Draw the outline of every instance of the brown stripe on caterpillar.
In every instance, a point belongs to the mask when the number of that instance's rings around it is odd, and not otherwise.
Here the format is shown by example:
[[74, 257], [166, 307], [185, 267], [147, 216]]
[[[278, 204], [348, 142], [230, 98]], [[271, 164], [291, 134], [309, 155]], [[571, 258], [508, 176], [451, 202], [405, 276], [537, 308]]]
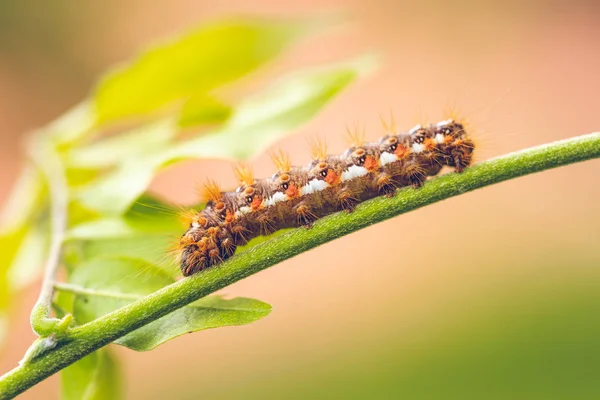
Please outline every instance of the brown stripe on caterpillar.
[[352, 145], [341, 155], [328, 155], [325, 143], [318, 140], [312, 147], [313, 158], [306, 167], [292, 167], [287, 155], [281, 152], [272, 156], [277, 172], [270, 178], [256, 180], [247, 166], [240, 165], [235, 169], [240, 185], [235, 191], [222, 192], [216, 183], [210, 182], [205, 185], [203, 192], [207, 204], [204, 210], [193, 216], [188, 230], [181, 239], [179, 244], [181, 271], [187, 276], [220, 263], [233, 255], [237, 247], [260, 235], [268, 235], [280, 229], [302, 226], [309, 227], [319, 218], [341, 210], [351, 212], [360, 202], [382, 195], [392, 196], [398, 188], [409, 186], [417, 188], [430, 176], [437, 175], [444, 166], [449, 166], [460, 172], [472, 163], [474, 144], [461, 123], [451, 119], [424, 126], [418, 125], [406, 133], [390, 132], [376, 142], [364, 142], [364, 138], [357, 132], [352, 132]]

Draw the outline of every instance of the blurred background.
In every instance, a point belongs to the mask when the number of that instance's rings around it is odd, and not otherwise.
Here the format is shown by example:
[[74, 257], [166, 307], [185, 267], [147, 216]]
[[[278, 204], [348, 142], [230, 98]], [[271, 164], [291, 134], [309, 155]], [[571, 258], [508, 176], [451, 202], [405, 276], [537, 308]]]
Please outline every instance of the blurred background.
[[[223, 328], [184, 336], [145, 354], [114, 346], [125, 376], [127, 398], [235, 398], [600, 399], [600, 210], [599, 159], [510, 181], [445, 201], [380, 224], [310, 251], [226, 289], [225, 294], [258, 298], [275, 306], [270, 317], [244, 327]], [[379, 117], [392, 111], [400, 128], [408, 129], [418, 122], [442, 120], [450, 107], [466, 117], [481, 145], [476, 156], [481, 160], [525, 147], [600, 130], [600, 3], [593, 1], [446, 1], [310, 0], [299, 2], [158, 0], [150, 3], [139, 0], [94, 2], [3, 0], [0, 4], [0, 202], [6, 199], [24, 159], [21, 144], [27, 132], [48, 122], [85, 97], [99, 74], [115, 63], [130, 58], [144, 45], [213, 18], [233, 15], [304, 16], [320, 12], [343, 12], [347, 22], [324, 37], [303, 41], [270, 69], [337, 60], [368, 51], [381, 54], [381, 68], [342, 93], [313, 121], [279, 144], [298, 164], [307, 161], [306, 136], [325, 135], [333, 153], [344, 149], [344, 125], [358, 122], [366, 127], [368, 138], [375, 139], [383, 133]], [[231, 188], [236, 182], [227, 162], [201, 161], [174, 167], [157, 178], [152, 189], [177, 205], [196, 202], [195, 185], [209, 175]], [[27, 320], [39, 289], [35, 284], [13, 302], [9, 343], [0, 355], [0, 372], [11, 370], [34, 338]], [[22, 399], [59, 398], [58, 380], [56, 375], [23, 395]], [[257, 176], [271, 175], [272, 168], [267, 154], [255, 160]], [[198, 171], [192, 183], [183, 168]]]

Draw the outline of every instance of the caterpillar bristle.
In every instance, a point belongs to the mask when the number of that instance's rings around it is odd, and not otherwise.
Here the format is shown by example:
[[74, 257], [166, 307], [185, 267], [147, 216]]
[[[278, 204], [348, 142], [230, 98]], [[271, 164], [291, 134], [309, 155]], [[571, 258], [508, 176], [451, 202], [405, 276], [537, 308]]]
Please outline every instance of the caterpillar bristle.
[[291, 168], [291, 164], [290, 160], [289, 155], [279, 148], [277, 152], [270, 152], [270, 156], [278, 172], [285, 173], [289, 172]]
[[327, 144], [325, 140], [318, 136], [317, 137], [309, 141], [310, 154], [313, 160], [325, 160], [327, 157]]
[[242, 163], [239, 163], [235, 165], [234, 164], [233, 168], [238, 181], [240, 184], [251, 185], [254, 183], [254, 177], [253, 172], [250, 166]]
[[430, 177], [437, 175], [443, 167], [450, 167], [459, 173], [473, 163], [473, 156], [476, 145], [464, 124], [453, 113], [451, 117], [436, 124], [420, 124], [405, 132], [397, 132], [394, 119], [390, 112], [390, 122], [382, 121], [387, 134], [375, 142], [365, 142], [365, 132], [356, 123], [352, 128], [346, 127], [352, 145], [340, 155], [328, 155], [325, 141], [318, 137], [310, 142], [312, 161], [305, 167], [292, 166], [286, 153], [280, 150], [270, 153], [277, 171], [271, 178], [255, 179], [248, 165], [239, 164], [233, 168], [241, 185], [235, 191], [223, 192], [215, 181], [210, 180], [202, 187], [202, 197], [208, 204], [202, 212], [183, 214], [190, 227], [176, 246], [182, 273], [187, 276], [219, 264], [234, 254], [237, 247], [260, 235], [269, 235], [280, 229], [302, 226], [308, 228], [320, 218], [338, 211], [352, 212], [361, 202], [379, 196], [392, 196], [403, 187], [419, 188]]
[[353, 147], [362, 147], [365, 142], [366, 133], [363, 127], [362, 131], [360, 127], [356, 122], [353, 127], [354, 128], [350, 128], [347, 124], [346, 127], [346, 132], [347, 142]]
[[393, 116], [393, 112], [390, 108], [389, 115], [389, 123], [383, 115], [380, 115], [380, 121], [383, 127], [386, 134], [393, 134], [397, 133], [397, 127], [394, 115]]
[[221, 199], [222, 192], [220, 187], [218, 183], [212, 179], [208, 179], [203, 185], [200, 191], [200, 197], [203, 202], [207, 203], [211, 201], [216, 202]]

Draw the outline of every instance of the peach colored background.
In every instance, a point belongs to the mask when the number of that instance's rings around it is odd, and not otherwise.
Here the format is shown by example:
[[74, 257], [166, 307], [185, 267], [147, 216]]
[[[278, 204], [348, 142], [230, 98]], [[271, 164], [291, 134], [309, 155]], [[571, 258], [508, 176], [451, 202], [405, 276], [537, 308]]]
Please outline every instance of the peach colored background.
[[[28, 1], [26, 6], [0, 5], [0, 13], [11, 20], [0, 28], [0, 202], [6, 198], [23, 159], [20, 143], [24, 133], [51, 120], [86, 95], [98, 74], [114, 63], [132, 56], [140, 46], [208, 19], [231, 14], [294, 16], [321, 11], [344, 10], [349, 22], [321, 39], [304, 41], [268, 71], [283, 71], [299, 65], [336, 60], [371, 50], [383, 56], [380, 70], [349, 88], [309, 124], [279, 144], [297, 163], [307, 160], [305, 138], [316, 133], [326, 136], [334, 153], [343, 149], [344, 124], [363, 123], [371, 139], [383, 134], [378, 116], [393, 111], [399, 125], [407, 129], [424, 119], [435, 121], [444, 118], [444, 109], [452, 104], [469, 119], [482, 144], [477, 157], [485, 159], [524, 147], [600, 130], [600, 8], [595, 1], [517, 2], [469, 1], [452, 4], [435, 0], [416, 3], [393, 1], [223, 1], [107, 1], [86, 5], [62, 0], [53, 5]], [[439, 203], [346, 237], [302, 255], [228, 288], [225, 293], [259, 298], [275, 306], [270, 317], [249, 326], [208, 331], [179, 338], [147, 354], [116, 348], [126, 376], [128, 398], [156, 398], [185, 386], [213, 388], [231, 380], [243, 385], [264, 375], [293, 373], [295, 368], [341, 357], [352, 349], [370, 350], [371, 343], [392, 336], [408, 343], [452, 319], [454, 314], [479, 307], [499, 295], [509, 299], [512, 288], [582, 276], [594, 285], [600, 283], [600, 272], [569, 263], [573, 254], [599, 265], [600, 161], [596, 160], [515, 180]], [[31, 287], [15, 303], [8, 346], [0, 355], [0, 373], [12, 368], [33, 339], [27, 319], [39, 288]], [[152, 188], [176, 203], [189, 203], [195, 199], [194, 184], [182, 178], [180, 166], [159, 176]], [[228, 163], [207, 161], [186, 164], [194, 169], [197, 183], [209, 175], [229, 187], [235, 183]], [[55, 376], [24, 395], [23, 399], [58, 398], [58, 380]], [[260, 176], [272, 173], [267, 155], [256, 160], [255, 171]], [[545, 264], [546, 259], [569, 270]]]

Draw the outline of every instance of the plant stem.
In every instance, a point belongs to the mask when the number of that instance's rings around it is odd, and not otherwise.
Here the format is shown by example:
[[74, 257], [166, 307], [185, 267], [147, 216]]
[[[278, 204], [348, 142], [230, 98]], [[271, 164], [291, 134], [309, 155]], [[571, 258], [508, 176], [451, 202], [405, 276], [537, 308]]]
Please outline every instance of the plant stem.
[[30, 321], [34, 332], [41, 336], [47, 336], [54, 333], [65, 331], [73, 316], [67, 315], [61, 320], [50, 318], [50, 313], [54, 289], [54, 284], [60, 261], [63, 243], [67, 226], [68, 204], [68, 185], [60, 159], [51, 142], [42, 138], [37, 137], [30, 143], [30, 156], [40, 170], [47, 182], [51, 206], [50, 212], [51, 224], [51, 242], [48, 257], [44, 269], [44, 275], [39, 297], [31, 312]]
[[86, 324], [70, 329], [68, 338], [59, 341], [55, 347], [34, 357], [0, 378], [0, 398], [10, 398], [24, 391], [49, 376], [92, 352], [141, 327], [217, 290], [310, 249], [378, 222], [427, 205], [483, 187], [521, 176], [577, 162], [600, 157], [600, 133], [594, 133], [528, 149], [493, 159], [469, 168], [461, 174], [448, 174], [432, 180], [419, 189], [403, 189], [393, 198], [379, 197], [363, 203], [352, 213], [338, 213], [317, 221], [312, 229], [296, 229], [287, 234], [272, 239], [230, 259], [222, 265], [179, 281]]

